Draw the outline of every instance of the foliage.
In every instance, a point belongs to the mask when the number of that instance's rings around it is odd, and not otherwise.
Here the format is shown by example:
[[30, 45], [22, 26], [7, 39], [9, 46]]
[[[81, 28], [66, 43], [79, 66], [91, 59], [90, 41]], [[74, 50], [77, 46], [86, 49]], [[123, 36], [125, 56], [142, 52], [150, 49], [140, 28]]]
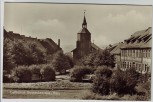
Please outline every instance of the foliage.
[[74, 67], [73, 57], [69, 55], [65, 54], [65, 56], [68, 61], [68, 63], [69, 63], [71, 68]]
[[[42, 67], [42, 65], [33, 65], [29, 66], [29, 68], [32, 74], [32, 81], [41, 81], [42, 80], [42, 76], [40, 72], [40, 71]], [[37, 76], [34, 78], [33, 75]]]
[[132, 95], [127, 95], [119, 96], [119, 95], [114, 93], [112, 94], [101, 96], [103, 95], [97, 94], [91, 92], [89, 93], [84, 96], [83, 95], [83, 99], [88, 100], [117, 100], [126, 101], [124, 100], [129, 101], [148, 101], [151, 99], [149, 98], [148, 97], [146, 94], [145, 96], [141, 95], [134, 95], [130, 96]]
[[81, 63], [85, 66], [91, 66], [91, 67], [95, 66], [94, 61], [95, 60], [97, 55], [101, 53], [95, 52], [93, 52], [83, 58], [82, 60], [81, 58]]
[[42, 64], [46, 63], [46, 53], [42, 51], [37, 47], [35, 43], [29, 43], [31, 42], [27, 43], [26, 41], [16, 40], [15, 40], [12, 46], [11, 53], [13, 57], [14, 58], [12, 58], [15, 63], [15, 64], [20, 65], [29, 65], [27, 66], [34, 64]]
[[95, 75], [98, 77], [106, 78], [110, 78], [113, 72], [112, 71], [110, 67], [102, 66], [100, 68], [99, 66], [95, 72]]
[[95, 65], [98, 66], [106, 65], [107, 66], [114, 67], [115, 65], [114, 60], [114, 56], [110, 54], [109, 50], [105, 49], [101, 54], [97, 55], [96, 59], [94, 61]]
[[66, 73], [66, 69], [70, 69], [71, 67], [71, 66], [68, 59], [67, 58], [63, 53], [62, 51], [58, 51], [54, 56], [52, 62], [53, 67], [54, 69], [55, 70], [59, 72], [61, 73], [59, 74], [63, 74]]
[[70, 81], [81, 82], [82, 81], [82, 77], [86, 74], [92, 74], [93, 72], [94, 71], [90, 68], [85, 66], [73, 66], [75, 67], [71, 70], [70, 74], [71, 78]]
[[13, 75], [13, 80], [16, 82], [31, 82], [32, 74], [29, 68], [27, 67], [29, 66], [19, 66], [15, 68], [15, 70], [14, 68], [12, 73]]
[[129, 69], [126, 71], [125, 72], [120, 70], [115, 71], [112, 77], [111, 82], [111, 89], [114, 93], [115, 92], [120, 95], [127, 94], [134, 94], [136, 93], [135, 88], [136, 84], [137, 85], [139, 74], [132, 68], [130, 69]]
[[11, 46], [10, 43], [12, 42], [8, 39], [4, 39], [4, 47], [3, 51], [4, 49], [3, 58], [3, 70], [7, 72], [5, 73], [11, 73], [9, 72], [13, 69], [15, 65], [13, 61], [12, 61], [11, 48], [10, 50]]
[[15, 64], [20, 65], [28, 65], [28, 63], [27, 61], [29, 61], [29, 59], [32, 59], [28, 57], [28, 56], [32, 57], [31, 56], [27, 54], [31, 54], [30, 53], [29, 49], [26, 49], [23, 44], [23, 42], [16, 42], [13, 47], [12, 50], [13, 59], [15, 63]]
[[42, 80], [45, 81], [54, 81], [55, 79], [55, 72], [51, 66], [45, 65], [44, 65], [42, 69], [41, 68], [40, 72], [42, 76]]
[[115, 65], [114, 60], [114, 56], [110, 54], [110, 53], [106, 48], [105, 50], [101, 52], [99, 51], [90, 53], [90, 54], [81, 59], [81, 63], [86, 66], [91, 66], [94, 67], [92, 66], [98, 67], [96, 66], [101, 66], [106, 65], [104, 66], [114, 67]]
[[29, 47], [31, 51], [32, 60], [32, 64], [42, 64], [46, 63], [46, 53], [45, 53], [39, 49], [35, 43], [31, 43], [30, 42]]
[[144, 73], [146, 74], [140, 74], [139, 76], [139, 80], [138, 78], [139, 83], [144, 83], [151, 79], [151, 74], [149, 73]]
[[112, 70], [111, 72], [110, 68], [108, 68], [105, 66], [101, 67], [98, 67], [96, 71], [95, 72], [96, 77], [95, 78], [93, 81], [92, 91], [99, 94], [104, 95], [108, 95], [110, 92], [110, 79], [112, 74]]

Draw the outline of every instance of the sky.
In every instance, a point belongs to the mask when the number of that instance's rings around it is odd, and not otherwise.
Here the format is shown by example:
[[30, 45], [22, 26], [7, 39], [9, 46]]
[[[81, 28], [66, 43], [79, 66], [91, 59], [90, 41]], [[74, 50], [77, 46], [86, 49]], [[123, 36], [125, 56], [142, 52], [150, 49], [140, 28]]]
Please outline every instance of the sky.
[[110, 44], [121, 42], [130, 37], [134, 32], [141, 30], [147, 29], [148, 27], [152, 27], [152, 6], [145, 6], [123, 5], [106, 5], [72, 4], [58, 4], [44, 3], [46, 4], [40, 3], [5, 3], [4, 8], [4, 28], [8, 31], [12, 31], [19, 34], [34, 37], [36, 37], [40, 39], [50, 38], [54, 40], [57, 44], [59, 38], [61, 41], [61, 47], [64, 51], [65, 52], [69, 52], [75, 48], [76, 47], [77, 33], [82, 29], [82, 25], [84, 14], [84, 10], [86, 10], [85, 14], [87, 23], [87, 27], [91, 34], [91, 42], [93, 42], [102, 49]]

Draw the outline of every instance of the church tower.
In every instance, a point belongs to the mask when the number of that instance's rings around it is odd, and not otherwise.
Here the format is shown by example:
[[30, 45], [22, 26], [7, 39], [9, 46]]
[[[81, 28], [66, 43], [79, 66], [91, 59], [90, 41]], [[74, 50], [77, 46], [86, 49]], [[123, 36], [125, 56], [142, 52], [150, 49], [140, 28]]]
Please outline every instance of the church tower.
[[85, 15], [85, 11], [84, 13], [84, 17], [82, 25], [82, 29], [77, 33], [77, 36], [76, 49], [73, 50], [73, 56], [74, 60], [77, 60], [90, 53], [91, 49], [91, 34], [88, 30], [87, 28], [87, 24]]

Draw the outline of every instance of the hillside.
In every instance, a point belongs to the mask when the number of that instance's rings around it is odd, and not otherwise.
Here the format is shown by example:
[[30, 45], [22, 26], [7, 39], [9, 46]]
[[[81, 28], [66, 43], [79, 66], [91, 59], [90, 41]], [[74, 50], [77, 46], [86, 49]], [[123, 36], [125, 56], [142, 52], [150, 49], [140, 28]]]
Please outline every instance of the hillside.
[[15, 33], [12, 31], [7, 32], [4, 28], [4, 40], [6, 38], [12, 40], [12, 41], [19, 40], [23, 41], [27, 43], [35, 43], [39, 48], [40, 49], [45, 52], [47, 52], [47, 54], [52, 54], [59, 50], [61, 50], [63, 49], [59, 47], [58, 44], [55, 43], [51, 38], [41, 39], [34, 38], [30, 37], [26, 37], [25, 35], [21, 35], [17, 33]]

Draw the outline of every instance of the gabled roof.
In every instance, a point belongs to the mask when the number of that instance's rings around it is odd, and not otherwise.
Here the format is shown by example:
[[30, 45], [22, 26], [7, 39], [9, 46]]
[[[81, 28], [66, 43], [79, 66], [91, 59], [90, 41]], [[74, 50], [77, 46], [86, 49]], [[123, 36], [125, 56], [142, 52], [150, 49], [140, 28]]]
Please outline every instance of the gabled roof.
[[90, 33], [87, 28], [82, 28], [78, 33], [80, 34], [85, 33]]
[[93, 43], [91, 43], [91, 47], [92, 47], [97, 50], [102, 50], [102, 49]]
[[[102, 49], [93, 43], [91, 43], [91, 47], [95, 49], [96, 50], [102, 50]], [[76, 48], [71, 51], [71, 52], [75, 51], [77, 48]]]
[[117, 45], [116, 43], [114, 47], [113, 45], [113, 49], [109, 52], [112, 54], [120, 54], [120, 49], [123, 45], [123, 43], [117, 43]]
[[135, 32], [132, 36], [131, 34], [131, 37], [125, 40], [124, 45], [123, 44], [122, 48], [149, 48], [153, 46], [151, 46], [152, 36], [152, 28], [150, 27], [147, 29]]

